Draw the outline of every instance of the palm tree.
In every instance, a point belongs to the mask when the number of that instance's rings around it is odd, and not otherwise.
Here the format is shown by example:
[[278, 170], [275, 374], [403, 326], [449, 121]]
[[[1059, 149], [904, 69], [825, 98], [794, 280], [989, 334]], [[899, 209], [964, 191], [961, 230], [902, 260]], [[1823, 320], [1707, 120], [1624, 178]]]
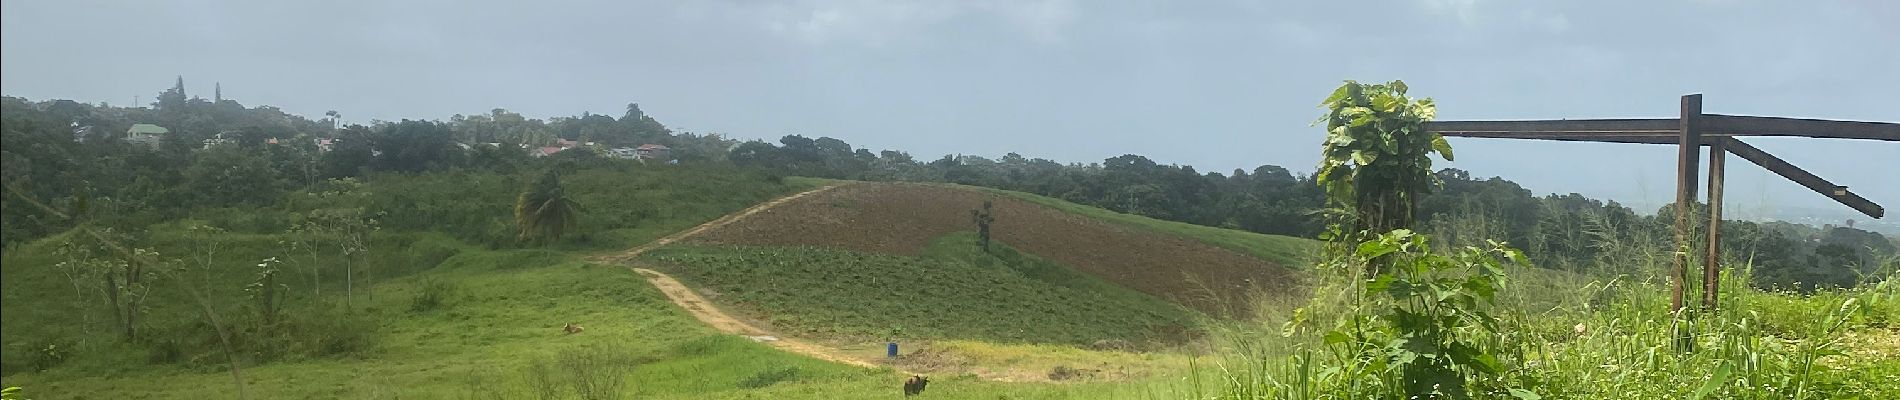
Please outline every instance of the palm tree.
[[333, 110], [329, 110], [331, 111], [326, 111], [325, 115], [329, 119], [332, 126], [332, 131], [336, 131], [339, 127], [340, 119], [340, 112]]
[[521, 240], [536, 239], [552, 239], [557, 240], [568, 230], [573, 228], [577, 223], [578, 214], [581, 210], [581, 205], [566, 196], [560, 184], [558, 174], [551, 170], [542, 176], [536, 183], [521, 194], [518, 199], [515, 213], [518, 230], [518, 236]]

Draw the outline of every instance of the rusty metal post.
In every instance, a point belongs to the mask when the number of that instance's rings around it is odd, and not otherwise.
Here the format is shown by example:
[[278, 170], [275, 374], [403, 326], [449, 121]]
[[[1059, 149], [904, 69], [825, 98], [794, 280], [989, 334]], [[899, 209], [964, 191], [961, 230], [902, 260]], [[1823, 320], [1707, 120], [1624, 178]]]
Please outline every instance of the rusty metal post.
[[1707, 251], [1704, 267], [1703, 309], [1712, 313], [1717, 308], [1718, 300], [1721, 246], [1721, 232], [1723, 208], [1726, 144], [1731, 138], [1718, 138], [1709, 142], [1708, 191], [1709, 221]]
[[1672, 292], [1671, 303], [1671, 312], [1682, 311], [1687, 266], [1691, 261], [1690, 252], [1691, 230], [1694, 219], [1690, 216], [1696, 196], [1696, 184], [1699, 172], [1697, 167], [1700, 147], [1700, 135], [1697, 120], [1702, 114], [1702, 98], [1699, 93], [1681, 96], [1679, 127], [1679, 140], [1676, 213], [1677, 247], [1677, 258], [1671, 273]]

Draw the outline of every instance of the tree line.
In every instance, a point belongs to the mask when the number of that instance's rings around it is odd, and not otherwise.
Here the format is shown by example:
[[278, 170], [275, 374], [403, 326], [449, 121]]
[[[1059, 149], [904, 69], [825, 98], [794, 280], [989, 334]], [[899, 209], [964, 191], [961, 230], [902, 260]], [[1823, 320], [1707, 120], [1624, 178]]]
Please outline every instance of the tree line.
[[[441, 120], [376, 121], [345, 125], [334, 110], [315, 120], [267, 106], [246, 107], [234, 99], [188, 97], [182, 78], [148, 107], [119, 107], [62, 100], [36, 101], [12, 97], [0, 98], [0, 168], [4, 183], [33, 198], [68, 208], [83, 203], [101, 217], [131, 227], [177, 218], [194, 209], [273, 205], [288, 193], [320, 190], [325, 181], [378, 174], [460, 169], [511, 171], [601, 158], [587, 146], [565, 150], [543, 160], [532, 159], [527, 150], [562, 140], [596, 143], [599, 148], [660, 144], [671, 147], [674, 158], [685, 164], [731, 164], [786, 175], [878, 181], [945, 182], [1026, 192], [1153, 218], [1281, 235], [1316, 238], [1325, 227], [1326, 193], [1313, 175], [1270, 164], [1223, 173], [1126, 154], [1094, 163], [1065, 163], [1010, 153], [994, 159], [972, 155], [946, 155], [926, 162], [902, 151], [861, 149], [836, 138], [787, 135], [776, 142], [738, 141], [719, 135], [673, 131], [631, 103], [619, 117], [592, 113], [541, 120], [500, 109]], [[1542, 266], [1581, 266], [1625, 246], [1673, 247], [1668, 206], [1653, 214], [1576, 194], [1537, 196], [1516, 183], [1499, 177], [1478, 178], [1458, 169], [1442, 169], [1432, 175], [1436, 190], [1420, 199], [1416, 217], [1421, 227], [1448, 241], [1498, 239], [1527, 250]], [[1817, 227], [1777, 222], [1729, 221], [1724, 239], [1735, 259], [1754, 263], [1758, 285], [1803, 288], [1853, 285], [1896, 250], [1893, 241], [1878, 234], [1847, 227]], [[71, 222], [48, 219], [8, 195], [0, 209], [0, 235], [9, 246], [68, 229]], [[121, 140], [132, 124], [155, 124], [171, 130], [154, 145]]]

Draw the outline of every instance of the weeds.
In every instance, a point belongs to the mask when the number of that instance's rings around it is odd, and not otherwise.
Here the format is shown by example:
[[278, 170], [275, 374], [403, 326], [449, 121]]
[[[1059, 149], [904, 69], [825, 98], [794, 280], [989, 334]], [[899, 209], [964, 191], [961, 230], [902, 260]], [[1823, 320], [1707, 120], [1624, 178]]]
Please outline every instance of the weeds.
[[446, 305], [455, 292], [454, 284], [438, 279], [427, 279], [418, 285], [418, 290], [410, 302], [409, 311], [414, 312], [426, 312], [438, 309]]
[[800, 373], [800, 369], [796, 367], [789, 367], [773, 368], [761, 371], [745, 378], [739, 381], [736, 386], [741, 389], [757, 389], [783, 382], [796, 380]]

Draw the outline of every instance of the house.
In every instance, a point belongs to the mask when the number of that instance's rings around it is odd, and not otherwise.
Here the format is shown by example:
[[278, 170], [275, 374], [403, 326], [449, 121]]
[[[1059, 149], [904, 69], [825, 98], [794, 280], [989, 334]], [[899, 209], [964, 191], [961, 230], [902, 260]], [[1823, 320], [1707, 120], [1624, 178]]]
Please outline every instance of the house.
[[670, 148], [666, 146], [657, 144], [644, 144], [635, 149], [636, 157], [642, 160], [667, 160], [671, 159]]
[[217, 146], [236, 143], [235, 137], [238, 135], [234, 132], [224, 132], [222, 133], [214, 134], [213, 136], [202, 141], [201, 149], [208, 149]]
[[142, 143], [155, 147], [158, 145], [163, 136], [169, 134], [169, 129], [157, 125], [140, 123], [132, 125], [128, 130], [126, 139], [131, 142]]
[[542, 147], [531, 153], [530, 156], [538, 158], [543, 157], [547, 157], [566, 149], [567, 148], [552, 146]]
[[338, 139], [328, 138], [318, 138], [314, 139], [317, 147], [320, 152], [327, 152], [332, 150]]
[[580, 143], [576, 141], [564, 139], [557, 139], [557, 146], [562, 149], [567, 149], [576, 147], [580, 145]]
[[620, 148], [614, 148], [605, 152], [608, 157], [620, 159], [634, 159], [638, 158], [638, 154], [635, 148], [629, 148], [624, 147]]

